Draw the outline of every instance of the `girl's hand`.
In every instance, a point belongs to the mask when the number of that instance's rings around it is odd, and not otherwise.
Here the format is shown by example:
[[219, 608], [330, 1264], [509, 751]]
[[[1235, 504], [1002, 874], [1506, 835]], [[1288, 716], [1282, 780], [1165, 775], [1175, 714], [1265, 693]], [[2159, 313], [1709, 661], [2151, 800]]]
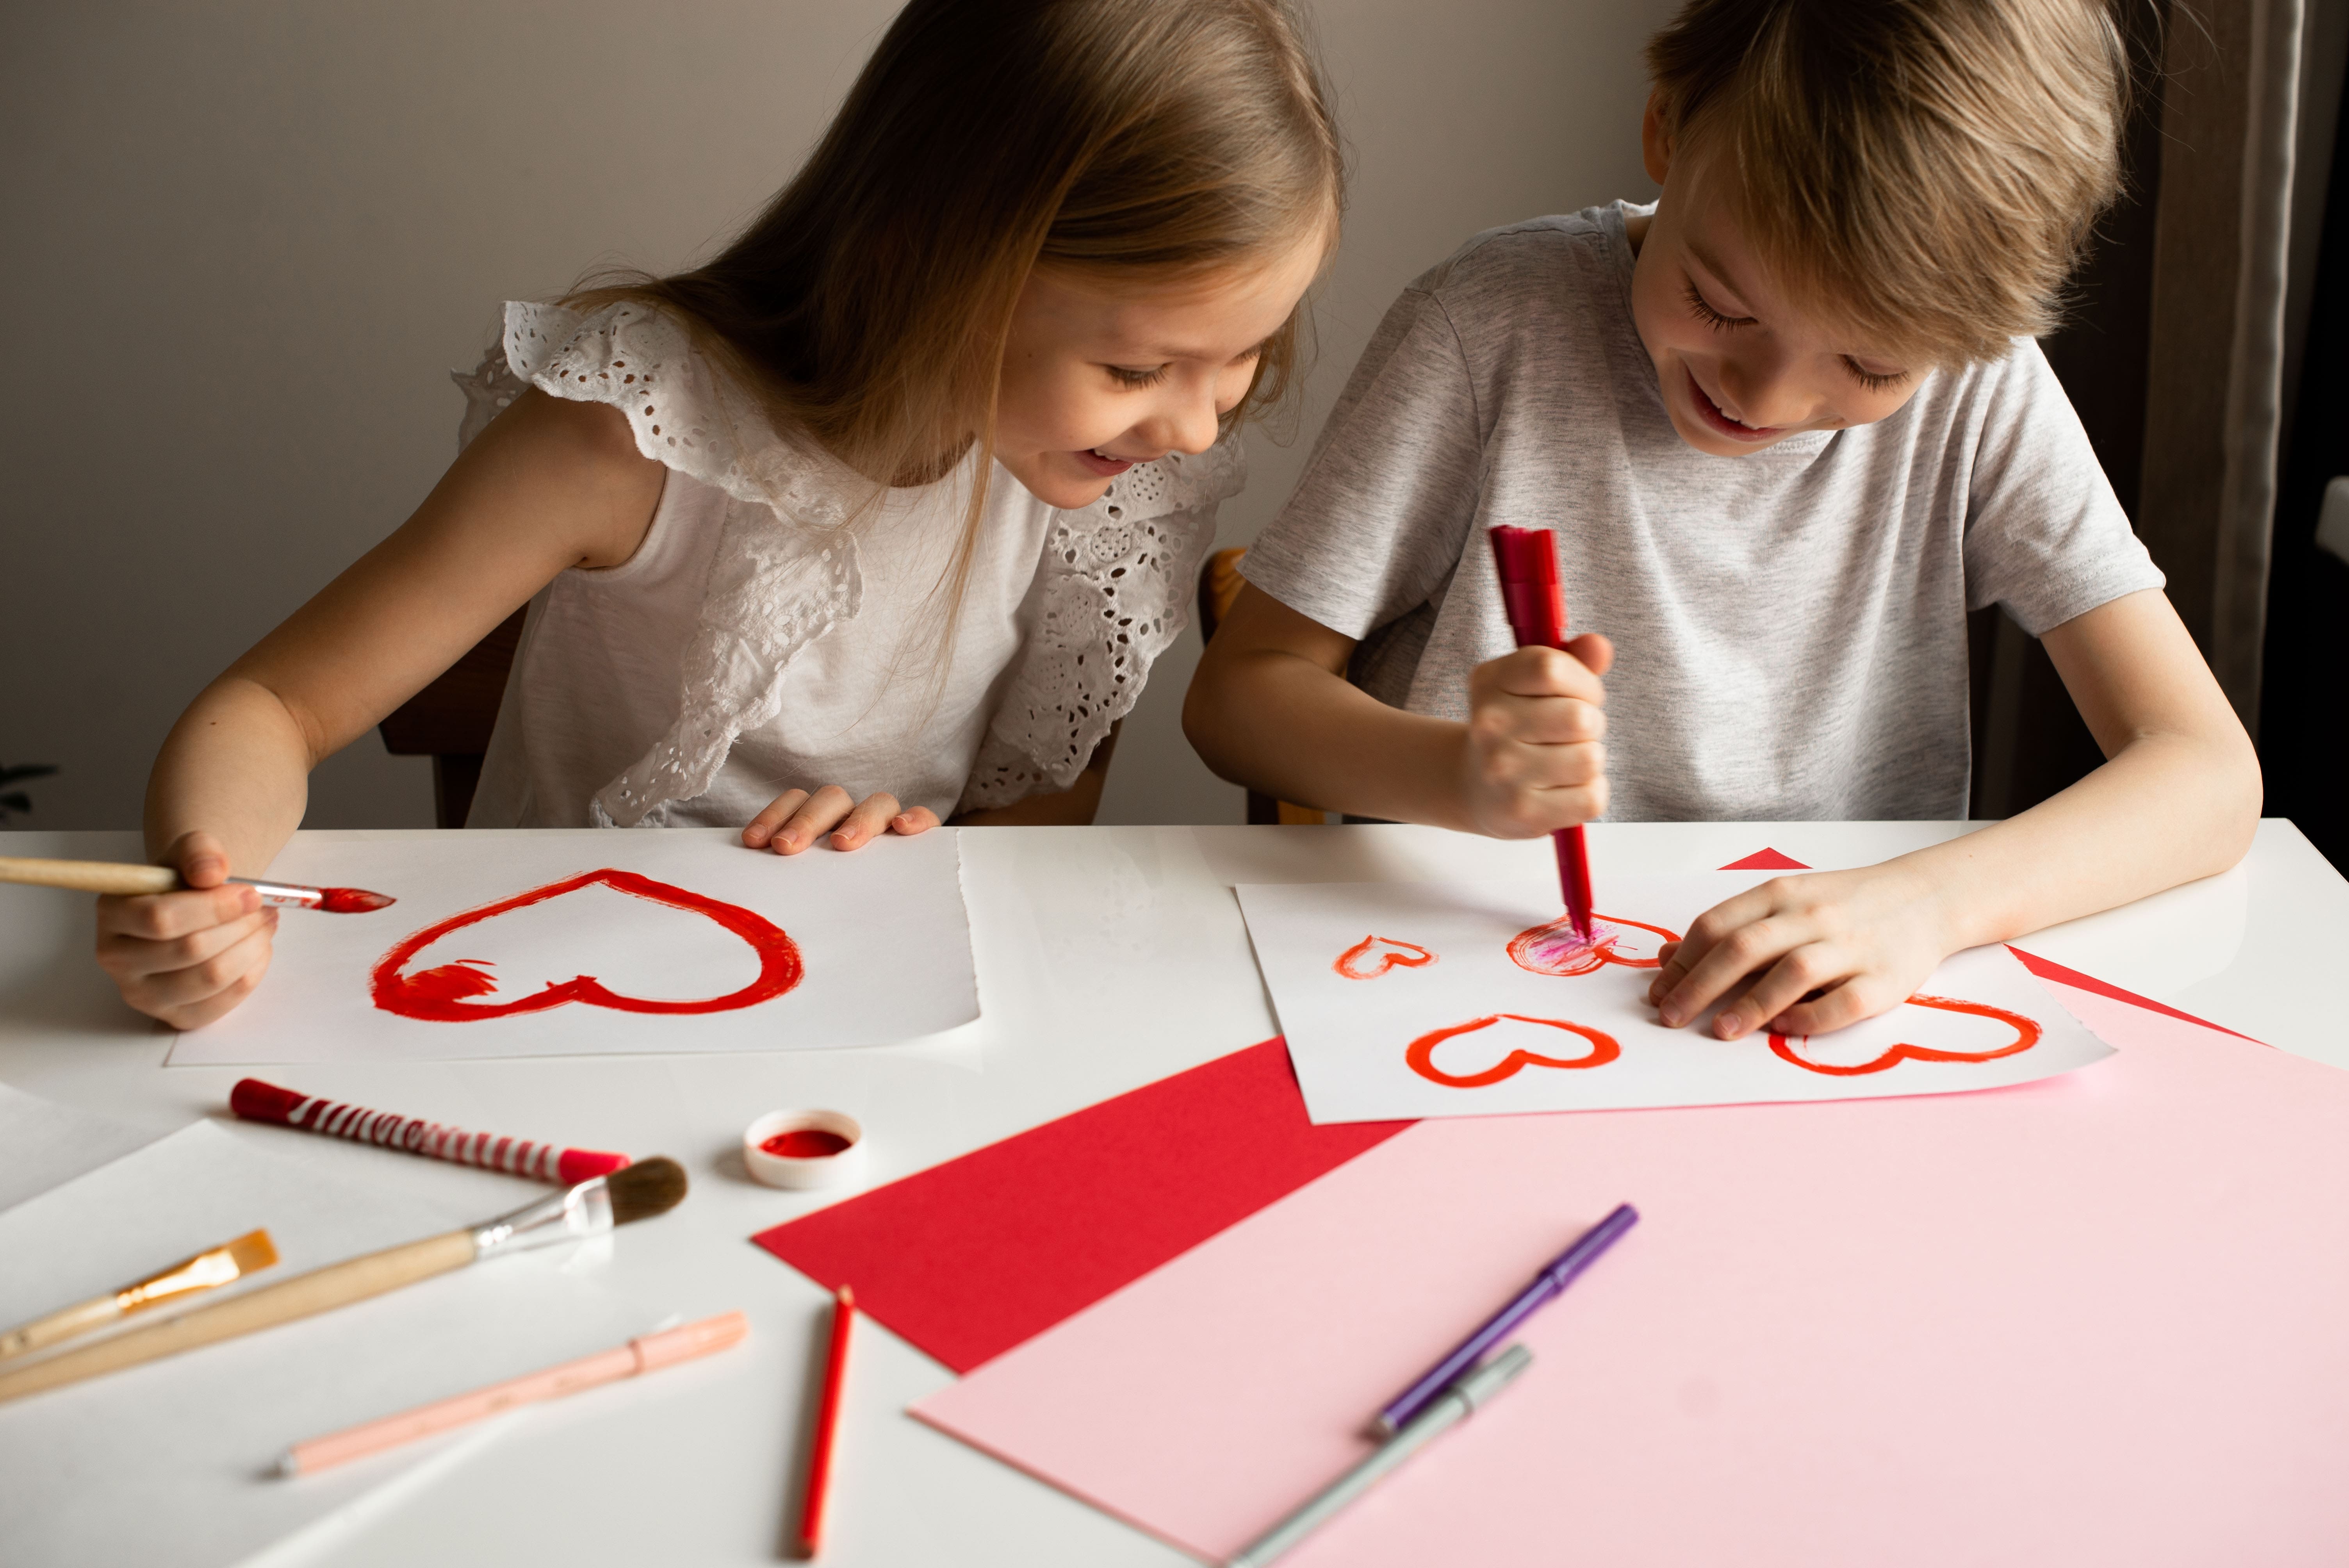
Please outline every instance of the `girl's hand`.
[[938, 826], [940, 820], [926, 807], [902, 810], [896, 798], [885, 792], [874, 794], [859, 803], [837, 785], [826, 785], [812, 793], [796, 788], [773, 799], [743, 830], [742, 841], [750, 848], [770, 848], [778, 854], [799, 854], [828, 832], [833, 849], [852, 851], [884, 831], [911, 836]]
[[1612, 646], [1604, 636], [1588, 634], [1571, 640], [1566, 652], [1532, 646], [1476, 666], [1470, 677], [1471, 711], [1461, 772], [1465, 816], [1475, 830], [1506, 839], [1527, 838], [1595, 819], [1607, 809], [1602, 676], [1612, 663]]
[[1665, 1026], [1677, 1027], [1698, 1017], [1718, 999], [1729, 1000], [1712, 1026], [1715, 1037], [1729, 1041], [1761, 1027], [1787, 1035], [1821, 1035], [1884, 1012], [1906, 1000], [1944, 958], [1959, 945], [1934, 880], [1897, 863], [1855, 871], [1775, 878], [1716, 906], [1693, 922], [1684, 941], [1661, 948], [1662, 964], [1648, 992]]
[[189, 886], [183, 891], [145, 896], [100, 896], [97, 902], [97, 957], [131, 1006], [181, 1030], [195, 1028], [231, 1011], [258, 985], [268, 965], [279, 911], [263, 904], [255, 888], [228, 883], [229, 860], [218, 840], [209, 833], [191, 832], [178, 840], [165, 857]]

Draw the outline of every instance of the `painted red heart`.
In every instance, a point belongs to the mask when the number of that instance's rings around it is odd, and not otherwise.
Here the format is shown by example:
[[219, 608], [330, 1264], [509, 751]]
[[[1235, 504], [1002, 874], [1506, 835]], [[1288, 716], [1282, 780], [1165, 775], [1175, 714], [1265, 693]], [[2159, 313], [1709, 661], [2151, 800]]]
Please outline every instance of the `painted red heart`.
[[[1509, 1014], [1487, 1016], [1425, 1034], [1412, 1042], [1406, 1052], [1406, 1064], [1423, 1078], [1450, 1088], [1475, 1088], [1504, 1081], [1527, 1066], [1568, 1069], [1597, 1068], [1616, 1060], [1620, 1055], [1619, 1044], [1608, 1034], [1567, 1021]], [[1474, 1075], [1450, 1075], [1433, 1066], [1433, 1052], [1444, 1041], [1495, 1026], [1505, 1019], [1557, 1029], [1582, 1037], [1592, 1047], [1588, 1055], [1576, 1059], [1557, 1058], [1515, 1047], [1499, 1064]]]
[[[1786, 1036], [1774, 1032], [1768, 1037], [1771, 1049], [1787, 1062], [1813, 1072], [1833, 1076], [1857, 1076], [1888, 1070], [1904, 1059], [1947, 1062], [1983, 1062], [2020, 1053], [2035, 1045], [2042, 1036], [2042, 1026], [2027, 1016], [1985, 1004], [1920, 994], [1910, 995], [1906, 1005], [1981, 1016], [2004, 1022], [2015, 1030], [2015, 1039], [1994, 1048], [1980, 1051], [1957, 1051], [1899, 1042], [1863, 1064], [1830, 1064], [1810, 1060], [1799, 1055]], [[1811, 1037], [1794, 1037], [1806, 1043]]]
[[1624, 956], [1618, 949], [1624, 937], [1620, 928], [1630, 927], [1652, 934], [1670, 943], [1682, 940], [1682, 934], [1653, 924], [1595, 913], [1591, 915], [1592, 938], [1588, 942], [1576, 931], [1568, 915], [1520, 933], [1507, 944], [1510, 959], [1529, 972], [1557, 976], [1571, 976], [1590, 974], [1608, 965], [1650, 969], [1661, 967], [1661, 957], [1638, 958]]
[[[1378, 977], [1397, 967], [1421, 967], [1436, 962], [1438, 955], [1418, 944], [1371, 934], [1343, 952], [1332, 965], [1334, 972], [1348, 979], [1365, 980]], [[1365, 967], [1366, 959], [1375, 956], [1376, 965]]]
[[[784, 931], [753, 912], [634, 873], [606, 868], [594, 871], [456, 915], [412, 934], [384, 955], [369, 976], [374, 1006], [400, 1016], [438, 1022], [468, 1022], [544, 1010], [574, 1002], [619, 1011], [667, 1015], [711, 1013], [751, 1006], [781, 995], [798, 985], [804, 970], [798, 948]], [[510, 912], [597, 884], [656, 903], [702, 914], [748, 944], [760, 959], [760, 972], [752, 983], [725, 995], [694, 1000], [652, 1000], [617, 995], [585, 975], [507, 1003], [472, 1003], [464, 999], [494, 992], [495, 981], [483, 972], [484, 961], [462, 959], [409, 975], [400, 971], [410, 959], [440, 937]]]

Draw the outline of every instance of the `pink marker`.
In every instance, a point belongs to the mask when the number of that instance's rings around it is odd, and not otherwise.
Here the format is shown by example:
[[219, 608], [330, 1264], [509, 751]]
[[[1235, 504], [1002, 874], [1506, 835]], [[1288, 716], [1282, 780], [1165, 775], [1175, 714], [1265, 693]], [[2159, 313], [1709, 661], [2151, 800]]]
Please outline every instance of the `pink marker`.
[[395, 1149], [419, 1155], [570, 1185], [624, 1168], [632, 1162], [626, 1155], [574, 1149], [477, 1132], [307, 1096], [254, 1078], [244, 1078], [233, 1088], [230, 1107], [239, 1117]]
[[279, 1460], [278, 1474], [288, 1477], [308, 1474], [493, 1416], [522, 1405], [560, 1398], [730, 1348], [748, 1336], [745, 1314], [738, 1311], [634, 1339], [626, 1345], [292, 1446]]

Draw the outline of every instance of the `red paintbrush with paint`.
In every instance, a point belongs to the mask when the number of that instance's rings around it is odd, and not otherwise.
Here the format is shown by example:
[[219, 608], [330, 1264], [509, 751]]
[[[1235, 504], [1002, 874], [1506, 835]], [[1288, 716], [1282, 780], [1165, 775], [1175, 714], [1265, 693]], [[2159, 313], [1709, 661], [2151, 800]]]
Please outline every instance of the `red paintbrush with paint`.
[[[182, 891], [187, 887], [177, 872], [169, 867], [128, 863], [0, 857], [0, 882], [54, 887], [119, 896], [140, 896]], [[227, 882], [256, 888], [264, 903], [312, 909], [333, 913], [362, 913], [382, 909], [396, 902], [392, 896], [357, 888], [301, 886], [233, 876]]]
[[244, 1078], [232, 1089], [230, 1107], [239, 1117], [386, 1147], [427, 1157], [571, 1185], [626, 1167], [632, 1162], [626, 1155], [571, 1149], [462, 1130], [308, 1096], [254, 1078]]
[[[1568, 619], [1557, 563], [1553, 531], [1501, 525], [1489, 531], [1506, 614], [1518, 645], [1563, 650]], [[1565, 903], [1577, 934], [1588, 942], [1591, 936], [1592, 899], [1584, 827], [1578, 824], [1552, 833]]]

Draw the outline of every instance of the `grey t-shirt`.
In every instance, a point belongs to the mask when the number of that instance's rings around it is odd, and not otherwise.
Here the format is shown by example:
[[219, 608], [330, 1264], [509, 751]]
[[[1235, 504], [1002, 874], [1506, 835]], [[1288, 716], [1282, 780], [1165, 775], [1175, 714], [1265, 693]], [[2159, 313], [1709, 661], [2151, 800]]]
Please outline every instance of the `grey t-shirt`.
[[1713, 457], [1689, 447], [1673, 429], [1630, 309], [1632, 259], [1620, 203], [1486, 232], [1403, 292], [1360, 362], [1292, 498], [1240, 562], [1249, 581], [1299, 613], [1360, 642], [1350, 676], [1371, 695], [1414, 712], [1464, 719], [1469, 671], [1514, 647], [1485, 531], [1496, 524], [1555, 528], [1572, 630], [1605, 632], [1618, 649], [1608, 694], [1610, 820], [1962, 819], [1971, 768], [1965, 612], [1999, 602], [2033, 635], [2126, 593], [2164, 583], [2112, 494], [2074, 411], [2034, 342], [2019, 339], [2001, 360], [1930, 375], [1902, 410], [1869, 427], [1801, 434], [1744, 458]]

